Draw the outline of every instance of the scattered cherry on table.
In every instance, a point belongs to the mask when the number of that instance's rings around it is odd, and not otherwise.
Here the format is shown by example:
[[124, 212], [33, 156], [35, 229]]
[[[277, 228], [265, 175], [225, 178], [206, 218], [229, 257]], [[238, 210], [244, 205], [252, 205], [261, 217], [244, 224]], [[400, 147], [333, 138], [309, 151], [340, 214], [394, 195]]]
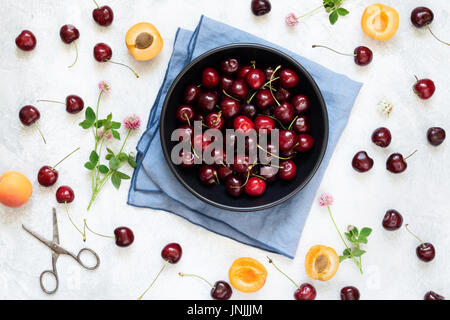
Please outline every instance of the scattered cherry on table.
[[252, 11], [254, 15], [259, 16], [265, 15], [271, 11], [271, 4], [269, 0], [252, 0], [251, 5], [251, 11]]
[[436, 300], [445, 300], [445, 299], [442, 295], [435, 293], [437, 292], [432, 291], [428, 291], [424, 296], [424, 300], [431, 300], [429, 301]]
[[372, 168], [374, 163], [373, 159], [369, 157], [366, 151], [360, 151], [355, 154], [355, 155], [352, 160], [352, 167], [358, 172], [363, 173], [368, 171]]
[[427, 138], [430, 144], [434, 146], [437, 146], [443, 143], [446, 137], [446, 133], [444, 129], [440, 127], [432, 127], [428, 129], [427, 134]]
[[23, 107], [22, 107], [19, 112], [19, 118], [23, 125], [28, 126], [35, 124], [44, 142], [45, 144], [46, 142], [45, 138], [37, 122], [40, 118], [40, 114], [39, 110], [35, 107], [31, 105], [27, 105]]
[[74, 192], [72, 188], [68, 186], [61, 186], [57, 189], [56, 194], [56, 198], [58, 203], [70, 203], [74, 201], [75, 196]]
[[365, 66], [371, 63], [371, 62], [373, 58], [373, 52], [367, 47], [363, 46], [359, 46], [355, 48], [353, 54], [348, 54], [337, 51], [329, 47], [321, 45], [313, 45], [312, 48], [318, 48], [316, 47], [325, 48], [334, 52], [341, 55], [348, 56], [353, 56], [355, 64], [359, 65], [360, 66]]
[[24, 30], [16, 37], [15, 42], [18, 48], [24, 51], [30, 51], [32, 50], [36, 47], [37, 41], [35, 36], [31, 31], [27, 30]]
[[94, 0], [94, 4], [98, 7], [94, 9], [92, 13], [94, 21], [101, 26], [105, 27], [111, 25], [113, 21], [114, 17], [113, 11], [110, 6], [105, 5], [100, 7], [96, 0]]
[[119, 227], [114, 230], [115, 240], [115, 244], [120, 247], [127, 247], [131, 245], [134, 241], [134, 234], [130, 228], [122, 226], [123, 227]]
[[58, 178], [58, 172], [55, 168], [66, 159], [71, 155], [80, 149], [81, 148], [77, 148], [62, 159], [53, 166], [45, 166], [41, 167], [38, 173], [37, 177], [39, 184], [40, 184], [45, 187], [49, 187], [55, 184]]
[[404, 158], [402, 154], [398, 153], [394, 153], [389, 156], [386, 162], [386, 169], [392, 173], [397, 174], [404, 172], [407, 168], [407, 164], [406, 160], [417, 152], [417, 150], [416, 149], [413, 153], [408, 156]]
[[401, 228], [403, 221], [403, 217], [397, 210], [391, 209], [386, 212], [386, 213], [382, 221], [382, 225], [386, 230], [393, 231], [397, 230]]
[[107, 62], [123, 66], [127, 68], [131, 71], [132, 71], [136, 78], [139, 78], [139, 75], [130, 67], [129, 66], [122, 63], [116, 62], [111, 60], [112, 56], [112, 51], [111, 47], [104, 43], [98, 43], [94, 46], [93, 53], [94, 57], [96, 61], [103, 63], [103, 62]]
[[340, 296], [341, 300], [360, 300], [360, 293], [358, 289], [356, 287], [352, 286], [345, 286], [347, 287], [343, 287], [340, 292]]
[[426, 27], [435, 39], [444, 44], [450, 46], [450, 43], [444, 41], [439, 38], [434, 34], [429, 25], [431, 24], [434, 18], [434, 15], [431, 9], [421, 6], [423, 7], [418, 7], [414, 9], [411, 13], [411, 17], [410, 18], [413, 25], [418, 28]]
[[84, 102], [82, 98], [76, 95], [69, 95], [68, 97], [67, 95], [65, 102], [52, 100], [40, 99], [36, 101], [41, 102], [45, 102], [62, 104], [66, 106], [66, 111], [71, 114], [76, 114], [80, 112], [84, 109]]
[[74, 26], [70, 24], [65, 24], [67, 25], [63, 25], [60, 29], [60, 36], [63, 42], [67, 44], [69, 44], [74, 43], [74, 44], [76, 51], [76, 57], [74, 61], [69, 67], [69, 68], [73, 67], [76, 63], [78, 59], [78, 49], [75, 41], [79, 38], [80, 34], [78, 29]]
[[203, 281], [208, 284], [211, 288], [210, 294], [213, 299], [218, 300], [229, 300], [232, 294], [232, 289], [228, 282], [224, 281], [215, 281], [214, 285], [204, 278], [198, 275], [194, 274], [187, 274], [180, 272], [179, 271], [179, 276], [184, 277], [186, 276], [191, 277], [195, 277], [202, 280]]
[[425, 262], [429, 262], [433, 260], [435, 256], [435, 249], [432, 243], [424, 242], [418, 237], [413, 233], [412, 233], [409, 228], [407, 223], [405, 227], [410, 234], [414, 236], [417, 240], [419, 240], [420, 244], [416, 249], [416, 254], [419, 259]]
[[416, 80], [415, 84], [413, 86], [413, 90], [416, 95], [421, 99], [425, 100], [428, 99], [434, 94], [435, 90], [435, 86], [434, 82], [430, 79], [420, 79], [416, 76], [415, 75]]
[[374, 131], [371, 138], [373, 143], [378, 146], [384, 148], [388, 147], [390, 145], [392, 137], [391, 134], [390, 130], [384, 127], [380, 127], [375, 130]]

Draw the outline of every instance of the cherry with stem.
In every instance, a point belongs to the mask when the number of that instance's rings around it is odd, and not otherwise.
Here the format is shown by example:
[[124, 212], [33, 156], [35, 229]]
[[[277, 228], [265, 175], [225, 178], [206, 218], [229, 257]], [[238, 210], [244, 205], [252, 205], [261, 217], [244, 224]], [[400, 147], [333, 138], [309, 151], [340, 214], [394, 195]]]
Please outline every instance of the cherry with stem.
[[227, 300], [231, 297], [232, 293], [232, 290], [230, 285], [225, 281], [217, 281], [214, 285], [210, 282], [204, 278], [198, 275], [194, 274], [187, 274], [180, 272], [179, 271], [179, 276], [183, 277], [187, 276], [190, 277], [194, 277], [200, 279], [206, 283], [211, 287], [211, 291], [210, 293], [212, 298], [216, 300]]
[[424, 242], [416, 235], [409, 229], [408, 224], [405, 224], [405, 227], [409, 233], [417, 239], [420, 243], [420, 244], [416, 249], [416, 254], [419, 259], [425, 262], [429, 262], [434, 259], [435, 255], [435, 250], [434, 246], [430, 243], [426, 242]]
[[361, 66], [365, 66], [369, 64], [372, 60], [373, 58], [373, 54], [371, 50], [367, 47], [363, 46], [359, 46], [355, 48], [353, 54], [342, 53], [327, 46], [319, 45], [312, 45], [312, 48], [325, 48], [334, 52], [341, 55], [348, 56], [353, 56], [356, 64]]

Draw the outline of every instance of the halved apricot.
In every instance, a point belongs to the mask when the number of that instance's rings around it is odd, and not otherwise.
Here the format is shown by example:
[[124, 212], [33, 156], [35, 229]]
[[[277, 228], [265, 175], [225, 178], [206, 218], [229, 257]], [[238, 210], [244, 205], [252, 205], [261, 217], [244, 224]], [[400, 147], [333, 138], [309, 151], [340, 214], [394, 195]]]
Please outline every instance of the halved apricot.
[[246, 293], [250, 293], [255, 292], [261, 289], [264, 285], [266, 281], [267, 275], [267, 271], [265, 267], [258, 261], [252, 258], [247, 257], [243, 257], [234, 261], [232, 265], [229, 270], [229, 276], [230, 282], [234, 288], [238, 290]]
[[0, 178], [0, 202], [4, 205], [9, 207], [16, 208], [21, 206], [26, 203], [31, 196], [33, 190], [32, 185], [29, 179], [24, 175], [18, 172], [14, 171], [5, 171]]
[[398, 29], [399, 25], [399, 14], [395, 9], [385, 5], [381, 4], [374, 4], [366, 8], [362, 16], [361, 23], [362, 30], [369, 36], [376, 39], [384, 41], [389, 39], [393, 37]]
[[306, 273], [310, 278], [322, 281], [326, 281], [332, 278], [336, 273], [338, 269], [339, 265], [339, 257], [336, 252], [333, 248], [321, 245], [317, 245], [310, 248], [305, 258], [305, 269]]
[[130, 28], [127, 33], [125, 38], [127, 47], [133, 57], [134, 57], [138, 60], [143, 60], [141, 61], [149, 60], [157, 56], [161, 51], [163, 47], [163, 40], [159, 32], [153, 24], [145, 22], [143, 22], [135, 25]]

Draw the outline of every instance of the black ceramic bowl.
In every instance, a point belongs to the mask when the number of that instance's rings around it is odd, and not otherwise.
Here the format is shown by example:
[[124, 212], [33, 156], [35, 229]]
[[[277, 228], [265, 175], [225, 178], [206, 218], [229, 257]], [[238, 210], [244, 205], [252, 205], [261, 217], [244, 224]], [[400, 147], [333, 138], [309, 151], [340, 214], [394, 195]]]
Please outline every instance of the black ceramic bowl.
[[[317, 170], [323, 158], [326, 149], [328, 137], [328, 117], [325, 103], [317, 85], [309, 73], [295, 60], [284, 53], [270, 47], [254, 44], [233, 44], [214, 49], [203, 54], [186, 66], [173, 82], [167, 94], [161, 113], [160, 134], [162, 147], [166, 161], [171, 170], [177, 178], [193, 195], [210, 204], [223, 209], [235, 211], [253, 211], [266, 209], [279, 204], [291, 198], [303, 188], [311, 179]], [[294, 161], [298, 169], [296, 177], [289, 181], [283, 181], [279, 179], [274, 183], [267, 185], [265, 194], [259, 197], [252, 197], [243, 193], [238, 199], [228, 195], [223, 184], [211, 186], [206, 186], [201, 183], [197, 175], [198, 168], [186, 169], [173, 164], [170, 157], [172, 148], [179, 142], [171, 142], [171, 134], [179, 125], [175, 116], [177, 108], [183, 104], [184, 90], [189, 84], [200, 84], [202, 70], [207, 67], [212, 67], [219, 70], [220, 61], [230, 57], [238, 58], [242, 66], [256, 60], [257, 67], [263, 69], [270, 66], [274, 68], [279, 65], [289, 68], [297, 72], [300, 78], [299, 85], [292, 91], [304, 94], [310, 99], [311, 107], [307, 114], [311, 123], [311, 134], [315, 140], [315, 145], [312, 149], [296, 157]]]

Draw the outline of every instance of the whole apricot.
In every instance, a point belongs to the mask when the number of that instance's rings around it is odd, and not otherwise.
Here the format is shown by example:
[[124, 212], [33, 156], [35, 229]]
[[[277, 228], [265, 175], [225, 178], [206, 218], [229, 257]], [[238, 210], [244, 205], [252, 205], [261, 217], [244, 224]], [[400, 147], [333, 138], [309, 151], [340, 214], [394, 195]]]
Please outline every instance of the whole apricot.
[[32, 194], [33, 189], [30, 180], [24, 175], [18, 172], [14, 171], [5, 171], [0, 178], [0, 202], [4, 205], [9, 207], [16, 208], [21, 206], [26, 203]]

